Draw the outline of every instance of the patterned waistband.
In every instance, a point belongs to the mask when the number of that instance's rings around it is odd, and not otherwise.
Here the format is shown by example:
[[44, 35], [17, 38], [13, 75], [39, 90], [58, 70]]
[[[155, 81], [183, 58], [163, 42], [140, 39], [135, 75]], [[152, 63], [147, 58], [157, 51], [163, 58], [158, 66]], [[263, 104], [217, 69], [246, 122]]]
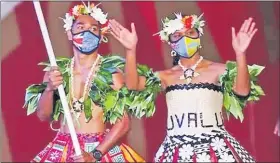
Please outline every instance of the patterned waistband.
[[[78, 137], [85, 136], [97, 136], [106, 134], [106, 132], [99, 132], [97, 133], [76, 133]], [[62, 136], [71, 136], [70, 133], [58, 132], [57, 135]]]
[[[85, 140], [93, 142], [98, 142], [102, 141], [103, 137], [104, 138], [107, 133], [108, 132], [101, 132], [99, 133], [77, 133], [77, 136], [78, 140], [83, 141]], [[68, 133], [58, 132], [55, 138], [55, 140], [64, 140], [71, 139], [71, 137], [70, 133]]]

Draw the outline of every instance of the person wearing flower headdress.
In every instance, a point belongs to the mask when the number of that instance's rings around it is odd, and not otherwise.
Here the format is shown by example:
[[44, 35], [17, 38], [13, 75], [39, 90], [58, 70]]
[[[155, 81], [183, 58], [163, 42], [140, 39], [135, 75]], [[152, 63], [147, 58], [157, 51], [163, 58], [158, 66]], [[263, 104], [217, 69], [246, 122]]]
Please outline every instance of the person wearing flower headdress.
[[[167, 134], [165, 139], [159, 148], [155, 156], [154, 162], [243, 162], [254, 161], [253, 157], [228, 133], [224, 127], [224, 121], [222, 108], [224, 108], [228, 116], [232, 115], [242, 121], [244, 117], [242, 110], [245, 106], [247, 101], [256, 101], [265, 94], [262, 89], [257, 83], [257, 77], [265, 67], [254, 65], [248, 67], [246, 59], [246, 51], [253, 37], [257, 31], [252, 18], [246, 19], [237, 33], [232, 27], [232, 44], [236, 57], [236, 62], [229, 61], [225, 64], [212, 62], [203, 58], [200, 53], [201, 44], [200, 40], [203, 33], [203, 28], [205, 21], [201, 20], [202, 16], [190, 15], [192, 16], [182, 16], [181, 13], [175, 13], [175, 19], [166, 18], [162, 21], [163, 25], [163, 29], [158, 33], [162, 41], [169, 44], [172, 49], [173, 65], [172, 68], [156, 72], [145, 66], [139, 64], [137, 71], [136, 55], [137, 35], [134, 25], [131, 32], [122, 26], [116, 20], [111, 20], [113, 35], [126, 46], [127, 38], [131, 39], [129, 43], [134, 45], [126, 55], [125, 82], [128, 89], [137, 91], [141, 94], [146, 94], [146, 98], [154, 100], [156, 96], [161, 90], [165, 90], [168, 111], [167, 124]], [[143, 100], [142, 103], [148, 106], [150, 101]], [[142, 74], [139, 68], [147, 73]]]
[[[134, 102], [133, 100], [129, 101], [130, 93], [124, 85], [123, 78], [121, 70], [124, 66], [124, 59], [116, 55], [102, 56], [98, 53], [98, 49], [102, 42], [107, 42], [105, 35], [109, 29], [107, 15], [96, 5], [88, 3], [74, 6], [63, 18], [65, 30], [70, 41], [73, 46], [73, 58], [57, 58], [58, 67], [51, 67], [49, 63], [45, 62], [39, 64], [46, 66], [43, 83], [30, 85], [26, 90], [25, 103], [24, 107], [27, 108], [27, 114], [29, 115], [35, 112], [41, 121], [51, 120], [51, 129], [58, 131], [57, 135], [51, 143], [32, 160], [32, 162], [144, 162], [143, 158], [135, 152], [128, 146], [119, 142], [124, 135], [129, 131], [130, 123], [129, 115], [134, 115], [125, 108], [129, 108], [129, 102]], [[69, 104], [72, 117], [74, 118], [74, 124], [77, 135], [82, 151], [82, 156], [75, 156], [74, 148], [71, 139], [68, 127], [65, 123], [65, 119], [61, 102], [57, 89], [60, 84], [63, 84]], [[53, 129], [53, 122], [60, 122], [60, 129]], [[111, 130], [106, 130], [106, 122], [110, 122], [112, 126]]]

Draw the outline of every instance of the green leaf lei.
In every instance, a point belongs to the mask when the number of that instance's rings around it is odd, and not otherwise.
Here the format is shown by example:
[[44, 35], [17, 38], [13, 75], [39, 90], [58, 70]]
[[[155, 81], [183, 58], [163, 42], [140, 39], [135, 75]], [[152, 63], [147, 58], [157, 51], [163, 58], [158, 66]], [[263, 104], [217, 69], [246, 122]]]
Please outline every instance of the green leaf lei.
[[[84, 113], [86, 118], [86, 122], [90, 121], [92, 117], [92, 111], [94, 112], [94, 108], [92, 109], [92, 102], [99, 106], [103, 108], [103, 118], [104, 122], [109, 122], [113, 124], [124, 115], [125, 112], [135, 117], [140, 118], [144, 116], [149, 117], [153, 115], [155, 111], [155, 99], [158, 93], [161, 89], [161, 84], [159, 79], [156, 73], [153, 73], [152, 69], [150, 69], [146, 66], [142, 65], [138, 65], [138, 72], [141, 76], [145, 76], [147, 78], [146, 85], [146, 89], [142, 91], [131, 91], [124, 87], [119, 90], [114, 90], [111, 86], [113, 82], [112, 74], [118, 72], [118, 70], [124, 70], [125, 61], [122, 57], [114, 55], [102, 57], [99, 69], [90, 89], [88, 98], [85, 99], [84, 104]], [[24, 108], [27, 108], [27, 116], [35, 112], [41, 95], [44, 91], [48, 83], [43, 83], [41, 84], [34, 84], [29, 86], [26, 90], [25, 101]], [[58, 57], [56, 60], [59, 68], [62, 74], [64, 81], [63, 85], [68, 99], [70, 101], [69, 92], [70, 66], [71, 62], [71, 58]], [[61, 102], [59, 98], [54, 98], [55, 103], [52, 116], [53, 121], [58, 121], [58, 120], [62, 112], [63, 115], [63, 110]], [[51, 65], [47, 62], [39, 63], [39, 65], [47, 66], [43, 71], [49, 71]], [[55, 96], [58, 97], [58, 91], [55, 91]]]
[[[86, 122], [90, 121], [92, 114], [92, 102], [103, 108], [103, 118], [104, 122], [109, 122], [113, 124], [124, 115], [125, 112], [137, 118], [150, 117], [155, 113], [155, 100], [157, 95], [161, 90], [161, 83], [159, 78], [153, 70], [144, 65], [139, 65], [137, 70], [140, 76], [146, 76], [146, 88], [141, 91], [132, 91], [124, 87], [117, 91], [110, 87], [113, 83], [112, 74], [118, 72], [118, 70], [124, 70], [125, 60], [121, 56], [111, 55], [110, 56], [102, 57], [100, 67], [96, 77], [92, 82], [92, 86], [89, 92], [89, 98], [86, 99], [84, 103], [85, 107], [84, 111], [86, 119]], [[261, 87], [257, 83], [257, 77], [265, 67], [256, 65], [248, 66], [251, 83], [251, 90], [248, 98], [241, 98], [235, 94], [232, 89], [237, 73], [236, 62], [229, 62], [226, 63], [226, 72], [220, 76], [219, 80], [223, 88], [223, 103], [228, 115], [232, 114], [235, 118], [239, 118], [242, 122], [244, 118], [243, 111], [247, 101], [258, 101], [261, 96], [265, 95]], [[48, 83], [43, 83], [41, 84], [33, 84], [26, 89], [25, 102], [24, 107], [27, 108], [27, 116], [35, 112], [37, 108], [38, 100], [45, 89]], [[64, 79], [64, 87], [68, 100], [70, 100], [69, 93], [70, 65], [71, 59], [59, 57], [57, 58], [57, 62]], [[55, 103], [52, 117], [56, 122], [63, 111], [61, 102], [58, 96], [57, 90], [55, 93]], [[41, 63], [38, 65], [43, 65], [48, 66], [43, 70], [48, 71], [50, 67], [50, 63]]]
[[257, 101], [261, 98], [259, 97], [265, 95], [263, 90], [262, 89], [258, 84], [257, 86], [257, 76], [263, 71], [264, 67], [262, 66], [256, 65], [248, 66], [248, 68], [250, 76], [251, 83], [251, 88], [249, 96], [246, 98], [242, 98], [236, 95], [232, 90], [235, 79], [237, 75], [237, 69], [236, 62], [228, 61], [226, 64], [226, 72], [222, 75], [220, 76], [219, 80], [222, 85], [223, 89], [223, 96], [224, 94], [223, 103], [224, 107], [226, 110], [228, 117], [231, 113], [237, 120], [239, 118], [242, 122], [244, 118], [243, 112], [243, 108], [245, 107], [247, 101]]

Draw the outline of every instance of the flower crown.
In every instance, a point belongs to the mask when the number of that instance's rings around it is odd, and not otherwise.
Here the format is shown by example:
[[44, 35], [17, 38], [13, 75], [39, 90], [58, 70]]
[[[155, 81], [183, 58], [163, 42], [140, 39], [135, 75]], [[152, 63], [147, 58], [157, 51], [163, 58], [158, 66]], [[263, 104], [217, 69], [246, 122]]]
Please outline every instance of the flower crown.
[[109, 28], [108, 26], [108, 22], [107, 17], [108, 13], [104, 14], [102, 10], [101, 9], [97, 7], [100, 3], [96, 5], [93, 3], [88, 2], [88, 5], [86, 5], [83, 1], [83, 4], [79, 5], [77, 5], [72, 8], [65, 14], [65, 18], [62, 18], [65, 24], [64, 25], [65, 31], [70, 30], [73, 24], [74, 20], [76, 20], [78, 16], [83, 15], [89, 15], [97, 21], [102, 25], [102, 27], [101, 31], [104, 32]]
[[153, 35], [157, 35], [159, 34], [161, 40], [164, 41], [169, 42], [169, 35], [172, 34], [178, 30], [180, 30], [184, 27], [188, 29], [195, 28], [199, 31], [199, 33], [200, 37], [203, 33], [203, 29], [201, 28], [205, 25], [205, 21], [204, 20], [200, 20], [203, 15], [202, 13], [199, 17], [196, 15], [194, 15], [182, 17], [181, 13], [174, 13], [176, 17], [175, 19], [169, 19], [167, 16], [163, 21], [162, 19], [163, 28], [161, 31]]

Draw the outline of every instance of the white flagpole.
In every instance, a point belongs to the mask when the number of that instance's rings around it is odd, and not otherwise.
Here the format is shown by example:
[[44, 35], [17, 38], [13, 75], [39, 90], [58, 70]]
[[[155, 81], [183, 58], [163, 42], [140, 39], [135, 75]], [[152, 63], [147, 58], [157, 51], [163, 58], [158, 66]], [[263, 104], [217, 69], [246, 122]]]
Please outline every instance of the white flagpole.
[[[43, 37], [47, 51], [51, 66], [57, 66], [54, 53], [49, 36], [45, 21], [43, 15], [41, 7], [39, 1], [33, 1], [33, 2], [37, 16], [39, 23], [40, 27]], [[64, 115], [66, 118], [67, 123], [70, 133], [74, 147], [76, 154], [77, 155], [81, 155], [81, 152], [80, 145], [79, 145], [76, 133], [73, 123], [72, 118], [70, 113], [68, 104], [66, 96], [64, 90], [62, 83], [58, 88], [59, 95], [61, 100], [64, 111]]]

